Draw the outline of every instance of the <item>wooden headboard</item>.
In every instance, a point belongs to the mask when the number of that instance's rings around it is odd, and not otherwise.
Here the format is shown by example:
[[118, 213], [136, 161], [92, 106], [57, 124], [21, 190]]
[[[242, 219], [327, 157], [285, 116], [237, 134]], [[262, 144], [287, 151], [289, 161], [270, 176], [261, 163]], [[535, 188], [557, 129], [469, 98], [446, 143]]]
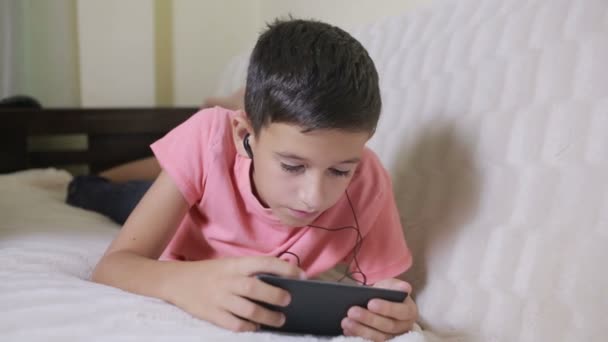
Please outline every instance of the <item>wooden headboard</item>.
[[[119, 164], [152, 155], [149, 145], [195, 113], [199, 109], [194, 107], [183, 107], [181, 108], [127, 108], [79, 109], [0, 109], [0, 174], [29, 168], [62, 167], [69, 165], [87, 165], [90, 172], [96, 172]], [[86, 147], [77, 151], [72, 148], [47, 150], [31, 149], [30, 142], [33, 137], [47, 137], [68, 134], [83, 135], [86, 139]]]

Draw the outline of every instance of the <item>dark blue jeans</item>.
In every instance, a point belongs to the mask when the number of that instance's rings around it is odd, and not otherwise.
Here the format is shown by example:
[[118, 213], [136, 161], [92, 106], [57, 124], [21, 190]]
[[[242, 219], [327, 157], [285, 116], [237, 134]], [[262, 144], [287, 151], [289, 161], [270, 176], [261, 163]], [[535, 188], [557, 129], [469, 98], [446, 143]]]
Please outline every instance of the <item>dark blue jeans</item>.
[[66, 202], [73, 206], [97, 212], [107, 216], [119, 224], [123, 224], [143, 196], [150, 187], [152, 183], [151, 181], [137, 180], [121, 183], [114, 183], [105, 178], [88, 174], [87, 176], [77, 176], [69, 183]]

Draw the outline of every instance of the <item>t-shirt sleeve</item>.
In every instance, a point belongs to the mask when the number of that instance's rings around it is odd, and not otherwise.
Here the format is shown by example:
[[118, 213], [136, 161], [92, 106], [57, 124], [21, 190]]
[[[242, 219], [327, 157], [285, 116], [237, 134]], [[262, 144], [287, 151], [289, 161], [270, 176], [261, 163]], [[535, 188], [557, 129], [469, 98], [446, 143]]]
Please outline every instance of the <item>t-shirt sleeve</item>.
[[390, 176], [382, 166], [376, 155], [370, 151], [366, 151], [364, 159], [365, 163], [361, 168], [357, 181], [349, 189], [352, 193], [358, 213], [359, 228], [362, 235], [362, 242], [356, 255], [358, 262], [351, 262], [354, 250], [342, 261], [350, 264], [350, 271], [353, 278], [362, 281], [363, 277], [358, 273], [357, 264], [365, 275], [367, 284], [373, 284], [381, 280], [398, 276], [410, 268], [412, 261], [411, 253], [406, 242], [392, 187]]
[[172, 179], [190, 206], [194, 205], [201, 198], [204, 191], [205, 179], [205, 172], [204, 161], [210, 149], [211, 131], [210, 126], [213, 119], [215, 108], [200, 111], [172, 130], [162, 138], [150, 146], [161, 167]]
[[[380, 201], [382, 204], [376, 218], [368, 232], [363, 238], [362, 243], [357, 258], [358, 264], [362, 272], [365, 274], [367, 283], [372, 284], [384, 279], [393, 278], [398, 276], [410, 268], [412, 264], [412, 256], [405, 239], [397, 207], [393, 195], [392, 190], [388, 189], [390, 193], [385, 193]], [[352, 275], [362, 281], [362, 278], [357, 274]], [[357, 270], [352, 267], [356, 265], [351, 265], [351, 272], [355, 272]]]

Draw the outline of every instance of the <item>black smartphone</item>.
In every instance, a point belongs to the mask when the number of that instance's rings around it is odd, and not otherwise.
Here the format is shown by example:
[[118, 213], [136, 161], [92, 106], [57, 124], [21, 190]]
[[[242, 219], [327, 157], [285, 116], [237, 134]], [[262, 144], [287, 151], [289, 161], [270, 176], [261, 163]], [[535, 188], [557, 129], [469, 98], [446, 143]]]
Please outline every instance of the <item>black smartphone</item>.
[[342, 334], [341, 322], [346, 316], [348, 310], [354, 306], [367, 307], [368, 302], [372, 299], [377, 298], [395, 302], [403, 302], [409, 294], [399, 291], [376, 288], [368, 286], [345, 284], [334, 282], [311, 280], [303, 280], [288, 278], [265, 274], [258, 274], [257, 278], [269, 284], [283, 289], [289, 292], [292, 299], [289, 305], [285, 307], [276, 306], [265, 303], [258, 303], [270, 309], [284, 313], [286, 320], [285, 324], [280, 328], [266, 326], [262, 326], [263, 329], [294, 333], [310, 334], [328, 336], [336, 336]]

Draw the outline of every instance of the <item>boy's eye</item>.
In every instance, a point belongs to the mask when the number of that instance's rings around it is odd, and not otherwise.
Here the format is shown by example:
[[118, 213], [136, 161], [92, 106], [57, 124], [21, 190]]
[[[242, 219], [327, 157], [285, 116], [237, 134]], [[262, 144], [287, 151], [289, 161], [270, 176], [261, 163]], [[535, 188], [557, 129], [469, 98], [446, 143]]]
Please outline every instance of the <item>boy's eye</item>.
[[292, 173], [297, 173], [304, 169], [304, 166], [302, 165], [291, 165], [283, 163], [280, 163], [283, 170]]
[[347, 176], [350, 174], [350, 171], [344, 171], [332, 168], [330, 171], [333, 175], [338, 176], [346, 177]]
[[[305, 169], [305, 165], [291, 165], [283, 163], [280, 163], [282, 169], [287, 172], [294, 173], [299, 173]], [[350, 170], [348, 171], [339, 170], [334, 168], [330, 168], [332, 169], [329, 169], [330, 173], [335, 176], [344, 177], [348, 176], [350, 174]]]

